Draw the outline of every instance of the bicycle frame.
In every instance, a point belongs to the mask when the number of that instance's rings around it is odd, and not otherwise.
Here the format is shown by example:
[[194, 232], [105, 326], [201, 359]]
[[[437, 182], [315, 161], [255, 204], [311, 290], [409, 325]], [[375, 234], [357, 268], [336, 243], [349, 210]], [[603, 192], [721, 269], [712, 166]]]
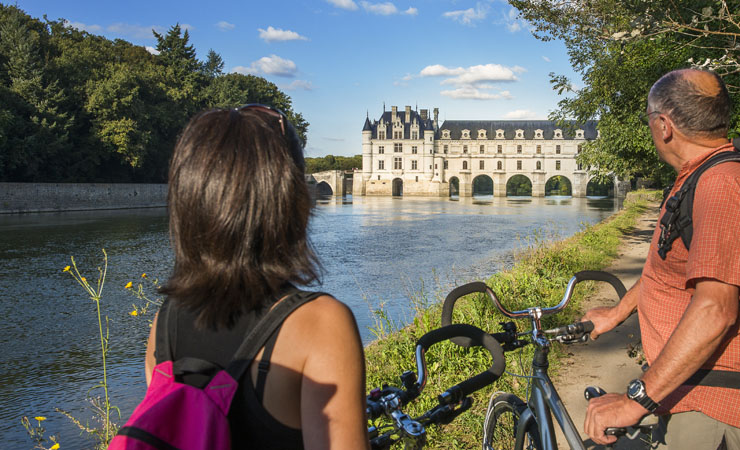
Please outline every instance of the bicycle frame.
[[541, 335], [534, 338], [536, 347], [532, 365], [531, 394], [527, 400], [528, 409], [520, 416], [516, 431], [516, 443], [514, 448], [523, 448], [527, 430], [532, 426], [536, 426], [539, 431], [543, 450], [557, 449], [557, 445], [552, 417], [556, 419], [571, 449], [578, 450], [585, 450], [582, 440], [574, 424], [556, 390], [548, 374], [548, 355], [550, 348], [550, 342]]

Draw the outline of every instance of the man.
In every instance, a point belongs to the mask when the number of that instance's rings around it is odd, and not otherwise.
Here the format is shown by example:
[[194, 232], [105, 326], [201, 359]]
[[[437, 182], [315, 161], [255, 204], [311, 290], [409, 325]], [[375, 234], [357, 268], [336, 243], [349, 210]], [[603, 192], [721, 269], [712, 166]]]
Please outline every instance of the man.
[[[685, 385], [686, 380], [700, 369], [734, 372], [740, 378], [740, 337], [738, 315], [740, 276], [740, 237], [737, 233], [740, 222], [740, 162], [727, 162], [708, 169], [699, 179], [695, 193], [693, 211], [693, 238], [688, 252], [681, 239], [676, 239], [664, 260], [657, 254], [660, 226], [656, 227], [641, 278], [616, 306], [595, 308], [587, 312], [583, 319], [595, 323], [592, 339], [614, 328], [637, 309], [639, 317], [643, 347], [650, 366], [640, 379], [630, 383], [626, 394], [609, 394], [589, 401], [584, 430], [597, 444], [613, 443], [617, 438], [603, 434], [606, 427], [632, 426], [652, 410], [661, 416], [659, 443], [671, 449], [740, 449], [740, 389]], [[679, 173], [670, 196], [675, 193], [690, 174], [712, 155], [733, 149], [727, 138], [731, 108], [729, 96], [722, 80], [713, 72], [685, 69], [666, 74], [652, 86], [645, 115], [659, 156]]]

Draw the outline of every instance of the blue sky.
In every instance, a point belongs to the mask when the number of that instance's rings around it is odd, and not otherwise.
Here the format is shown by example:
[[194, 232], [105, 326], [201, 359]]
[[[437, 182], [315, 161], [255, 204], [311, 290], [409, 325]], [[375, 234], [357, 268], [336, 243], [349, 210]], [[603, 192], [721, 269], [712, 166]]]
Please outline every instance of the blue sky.
[[582, 81], [572, 73], [565, 48], [560, 42], [540, 42], [531, 35], [528, 25], [516, 19], [516, 10], [502, 0], [403, 0], [385, 1], [336, 0], [200, 1], [18, 0], [17, 5], [33, 17], [64, 18], [77, 28], [113, 39], [121, 38], [143, 46], [155, 46], [151, 29], [163, 32], [177, 22], [186, 28], [201, 60], [211, 48], [223, 56], [226, 72], [253, 73], [272, 81], [292, 97], [295, 110], [301, 112], [310, 124], [307, 149], [308, 156], [361, 154], [361, 130], [367, 111], [372, 119], [378, 119], [385, 107], [440, 108], [440, 120], [525, 119], [546, 119], [549, 112], [556, 108], [559, 97], [551, 89], [548, 73], [572, 75], [576, 86]]

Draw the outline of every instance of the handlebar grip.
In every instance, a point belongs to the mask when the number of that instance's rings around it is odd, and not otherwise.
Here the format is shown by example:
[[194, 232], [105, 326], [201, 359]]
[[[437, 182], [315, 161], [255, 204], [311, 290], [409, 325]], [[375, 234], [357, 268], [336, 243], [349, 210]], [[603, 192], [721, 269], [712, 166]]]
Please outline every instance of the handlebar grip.
[[575, 274], [574, 276], [578, 282], [590, 280], [606, 282], [612, 285], [616, 291], [620, 299], [625, 295], [627, 291], [623, 283], [615, 276], [607, 272], [601, 271], [582, 271]]
[[[443, 305], [441, 321], [442, 327], [448, 326], [452, 324], [452, 314], [456, 301], [463, 296], [473, 293], [485, 293], [487, 288], [486, 284], [484, 282], [476, 281], [457, 287], [450, 292], [445, 299]], [[466, 337], [457, 336], [449, 339], [457, 345], [468, 348], [475, 345], [470, 338]]]
[[502, 347], [493, 336], [474, 326], [466, 324], [454, 324], [435, 329], [422, 336], [417, 342], [417, 347], [422, 347], [425, 351], [433, 344], [456, 337], [464, 337], [470, 340], [472, 345], [484, 347], [490, 354], [493, 359], [493, 365], [485, 371], [450, 388], [438, 397], [440, 402], [446, 404], [455, 403], [470, 394], [496, 381], [503, 373], [505, 369], [505, 359]]

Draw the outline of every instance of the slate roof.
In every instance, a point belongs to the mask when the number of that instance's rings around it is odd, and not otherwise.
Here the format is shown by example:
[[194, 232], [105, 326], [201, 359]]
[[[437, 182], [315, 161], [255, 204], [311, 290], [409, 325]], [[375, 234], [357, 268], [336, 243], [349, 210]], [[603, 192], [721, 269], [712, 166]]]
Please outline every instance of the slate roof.
[[[470, 139], [475, 140], [478, 135], [478, 130], [483, 129], [487, 131], [486, 139], [496, 139], [496, 130], [500, 129], [504, 130], [504, 139], [514, 139], [516, 135], [516, 130], [520, 129], [524, 131], [524, 139], [534, 139], [535, 131], [539, 129], [543, 131], [543, 139], [553, 139], [555, 129], [558, 129], [556, 122], [545, 120], [508, 120], [474, 121], [446, 120], [439, 128], [435, 136], [436, 139], [441, 139], [443, 129], [450, 131], [450, 140], [456, 140], [461, 139], [462, 131], [466, 129], [470, 131]], [[597, 135], [597, 127], [598, 121], [588, 121], [575, 129], [584, 129], [584, 138], [588, 140], [596, 139]], [[576, 133], [570, 133], [568, 127], [562, 127], [563, 139], [567, 140], [574, 139]]]
[[[406, 114], [405, 110], [401, 110], [396, 113], [404, 128], [403, 135], [403, 139], [411, 139], [411, 124], [416, 120], [419, 125], [419, 139], [423, 139], [426, 132], [434, 132], [434, 126], [432, 118], [423, 121], [418, 111], [410, 111], [410, 121], [406, 124]], [[385, 111], [381, 116], [385, 126], [386, 138], [391, 139], [393, 130], [392, 123], [392, 111]], [[372, 139], [377, 139], [378, 135], [378, 130], [383, 130], [380, 126], [380, 119], [372, 123], [366, 118], [365, 124], [362, 131], [372, 130]]]

